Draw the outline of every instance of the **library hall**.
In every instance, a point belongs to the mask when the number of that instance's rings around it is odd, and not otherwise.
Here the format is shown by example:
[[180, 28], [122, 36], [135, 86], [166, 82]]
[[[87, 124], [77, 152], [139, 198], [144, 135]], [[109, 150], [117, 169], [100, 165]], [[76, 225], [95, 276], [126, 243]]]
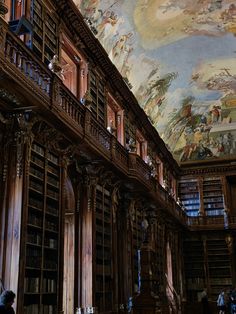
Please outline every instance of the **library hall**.
[[236, 314], [236, 0], [4, 0], [0, 0], [0, 314]]

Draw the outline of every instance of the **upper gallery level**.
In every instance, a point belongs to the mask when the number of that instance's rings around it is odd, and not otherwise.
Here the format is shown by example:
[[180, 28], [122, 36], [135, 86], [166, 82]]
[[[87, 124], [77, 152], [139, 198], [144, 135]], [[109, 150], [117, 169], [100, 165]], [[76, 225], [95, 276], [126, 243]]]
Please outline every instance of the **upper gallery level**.
[[[66, 136], [75, 143], [79, 143], [85, 151], [84, 155], [93, 158], [101, 158], [122, 175], [137, 183], [138, 190], [148, 193], [157, 207], [164, 209], [181, 223], [193, 225], [188, 210], [188, 204], [182, 199], [178, 199], [177, 182], [181, 174], [181, 170], [148, 118], [140, 106], [121, 75], [109, 59], [105, 51], [89, 29], [82, 16], [72, 1], [26, 1], [5, 1], [9, 11], [0, 19], [1, 36], [0, 45], [0, 105], [3, 120], [12, 114], [18, 113], [23, 114], [32, 111], [49, 121], [55, 127], [61, 129]], [[223, 211], [225, 206], [222, 201], [219, 228], [224, 228]], [[203, 207], [199, 205], [196, 215], [204, 214]], [[203, 225], [208, 227], [208, 220], [205, 220]], [[202, 221], [198, 219], [197, 224], [202, 226]]]

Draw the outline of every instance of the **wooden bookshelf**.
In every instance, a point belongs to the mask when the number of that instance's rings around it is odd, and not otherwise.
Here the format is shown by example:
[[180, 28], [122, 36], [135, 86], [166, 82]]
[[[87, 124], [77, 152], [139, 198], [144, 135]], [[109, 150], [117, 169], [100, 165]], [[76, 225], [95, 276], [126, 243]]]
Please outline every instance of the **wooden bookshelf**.
[[32, 46], [34, 52], [44, 63], [49, 64], [55, 54], [58, 54], [58, 27], [56, 19], [54, 19], [52, 15], [40, 0], [33, 0], [31, 3], [31, 21], [34, 27], [33, 32]]
[[223, 215], [224, 209], [224, 200], [222, 186], [221, 178], [219, 177], [212, 177], [208, 178], [204, 178], [203, 183], [203, 196], [204, 210], [206, 215], [209, 216], [214, 216]]
[[198, 180], [196, 179], [190, 179], [186, 180], [181, 180], [178, 187], [179, 195], [181, 201], [185, 208], [187, 216], [198, 216], [200, 208], [200, 202], [199, 187]]
[[224, 238], [210, 238], [206, 240], [207, 254], [208, 269], [209, 277], [209, 281], [211, 289], [211, 294], [213, 299], [216, 299], [219, 293], [223, 288], [226, 292], [232, 285], [231, 262], [228, 248]]
[[126, 115], [124, 120], [125, 132], [125, 142], [126, 146], [128, 144], [130, 139], [132, 138], [135, 142], [136, 140], [136, 129], [135, 124], [130, 121]]
[[205, 262], [204, 253], [204, 245], [202, 240], [194, 238], [190, 239], [185, 239], [183, 249], [184, 247], [184, 263], [186, 280], [186, 284], [187, 296], [190, 301], [197, 301], [198, 292], [202, 291], [202, 290], [206, 284], [206, 277], [204, 267], [204, 260]]
[[113, 265], [112, 260], [112, 219], [111, 196], [109, 190], [97, 184], [96, 191], [96, 211], [95, 215], [96, 241], [96, 262], [95, 303], [100, 312], [105, 312], [111, 309], [112, 305], [113, 295], [113, 290], [112, 269]]
[[92, 114], [101, 124], [106, 125], [106, 104], [105, 89], [105, 85], [100, 77], [95, 71], [91, 70], [90, 69], [89, 79], [90, 93], [92, 100], [91, 108]]
[[60, 225], [59, 204], [60, 186], [61, 174], [60, 176], [59, 158], [50, 152], [40, 144], [34, 142], [32, 146], [29, 173], [28, 204], [27, 232], [25, 248], [25, 267], [24, 290], [24, 314], [52, 314], [57, 313], [58, 295], [58, 280]]

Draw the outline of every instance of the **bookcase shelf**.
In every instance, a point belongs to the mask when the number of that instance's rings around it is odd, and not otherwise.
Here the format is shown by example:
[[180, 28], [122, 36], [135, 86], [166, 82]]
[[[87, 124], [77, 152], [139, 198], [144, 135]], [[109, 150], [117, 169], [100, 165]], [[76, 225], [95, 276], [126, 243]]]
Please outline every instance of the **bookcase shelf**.
[[216, 299], [218, 295], [220, 290], [224, 289], [225, 290], [232, 286], [231, 262], [229, 252], [224, 238], [216, 238], [212, 239], [206, 239], [207, 255], [208, 267], [209, 277], [209, 281], [211, 285], [211, 290], [212, 296]]
[[203, 201], [205, 214], [208, 216], [217, 215], [223, 215], [224, 207], [224, 200], [222, 188], [221, 178], [213, 177], [211, 178], [204, 178], [203, 183]]
[[92, 69], [90, 72], [90, 93], [92, 100], [92, 107], [91, 105], [92, 114], [101, 124], [105, 125], [106, 117], [106, 105], [105, 90], [105, 86], [98, 74], [94, 71]]
[[104, 312], [110, 310], [111, 305], [113, 296], [113, 292], [112, 288], [113, 284], [112, 253], [112, 217], [111, 198], [110, 191], [104, 187], [97, 185], [96, 190], [96, 206], [95, 217], [96, 239], [96, 270], [95, 299], [96, 307], [98, 307], [99, 311]]
[[58, 27], [57, 22], [51, 15], [51, 14], [41, 1], [37, 0], [33, 0], [31, 3], [31, 21], [34, 26], [33, 38], [32, 43], [33, 50], [40, 59], [47, 64], [51, 61], [53, 57], [58, 51]]
[[29, 170], [28, 207], [27, 226], [27, 231], [25, 247], [25, 270], [24, 293], [24, 314], [52, 314], [57, 313], [58, 291], [58, 278], [60, 227], [60, 214], [59, 199], [61, 182], [60, 175], [59, 158], [50, 152], [43, 146], [35, 142], [32, 146]]
[[185, 208], [187, 216], [198, 216], [199, 211], [200, 207], [200, 202], [199, 187], [197, 179], [191, 179], [187, 180], [183, 180], [179, 182], [179, 196], [181, 201]]

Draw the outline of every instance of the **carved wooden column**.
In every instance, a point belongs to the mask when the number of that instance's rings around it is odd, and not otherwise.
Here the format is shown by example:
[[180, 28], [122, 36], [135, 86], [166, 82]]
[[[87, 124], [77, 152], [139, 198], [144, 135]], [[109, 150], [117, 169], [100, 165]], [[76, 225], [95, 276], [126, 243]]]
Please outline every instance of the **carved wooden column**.
[[152, 314], [161, 313], [158, 296], [154, 295], [152, 287], [153, 275], [153, 271], [152, 266], [155, 259], [155, 253], [150, 242], [150, 227], [151, 226], [147, 225], [147, 229], [143, 231], [148, 234], [144, 237], [144, 241], [139, 251], [140, 277], [140, 287], [139, 294], [134, 298], [133, 303], [133, 313], [136, 314], [148, 314], [146, 313]]
[[95, 207], [96, 197], [96, 188], [97, 178], [93, 172], [94, 169], [87, 169], [83, 176], [84, 182], [80, 192], [82, 196], [80, 203], [81, 212], [80, 216], [81, 224], [81, 284], [81, 308], [90, 307], [94, 306], [93, 293], [94, 289], [93, 280], [93, 212]]
[[4, 21], [2, 17], [0, 15], [0, 58], [4, 58], [4, 52], [6, 39], [6, 35], [8, 28], [8, 24]]
[[1, 251], [3, 254], [2, 276], [4, 285], [6, 289], [10, 289], [17, 293], [17, 298], [15, 303], [15, 307], [20, 306], [21, 301], [20, 296], [18, 293], [18, 287], [22, 287], [21, 282], [19, 282], [21, 265], [20, 254], [21, 256], [21, 238], [22, 222], [24, 218], [23, 207], [24, 179], [23, 173], [25, 165], [23, 161], [28, 159], [26, 155], [26, 144], [30, 144], [32, 139], [31, 134], [31, 125], [28, 121], [28, 115], [23, 113], [12, 115], [7, 123], [9, 123], [9, 127], [6, 139], [5, 137], [4, 150], [7, 158], [4, 163], [4, 181], [5, 179], [2, 213], [4, 224], [1, 237], [4, 239], [4, 246], [1, 245]]
[[119, 206], [120, 197], [119, 194], [119, 183], [116, 183], [114, 187], [113, 186], [112, 197], [112, 227], [113, 245], [112, 249], [114, 276], [114, 293], [113, 302], [114, 302], [113, 306], [117, 313], [118, 311], [119, 305], [119, 286], [120, 280], [119, 275], [118, 275], [121, 270], [119, 269], [118, 265], [119, 256], [121, 252], [120, 248], [118, 247], [119, 243], [118, 235], [120, 236], [121, 233], [118, 233], [117, 222]]
[[7, 198], [7, 186], [8, 180], [6, 180], [8, 175], [9, 166], [9, 162], [10, 146], [13, 139], [10, 135], [11, 121], [7, 119], [0, 113], [0, 120], [3, 125], [1, 132], [0, 140], [0, 144], [2, 148], [0, 155], [0, 176], [1, 180], [0, 185], [0, 278], [4, 279], [5, 267], [5, 260], [6, 258], [5, 253], [7, 241], [6, 242], [7, 222], [7, 210], [6, 206]]
[[[128, 240], [127, 235], [127, 224], [128, 226], [125, 208], [125, 203], [123, 198], [122, 200], [122, 204], [123, 205], [119, 204], [119, 208], [117, 214], [117, 232], [119, 236], [119, 239], [117, 239], [118, 262], [118, 274], [117, 272], [119, 290], [118, 291], [118, 304], [119, 312], [124, 313], [126, 306], [127, 285], [129, 266]], [[123, 266], [126, 265], [126, 267]]]

